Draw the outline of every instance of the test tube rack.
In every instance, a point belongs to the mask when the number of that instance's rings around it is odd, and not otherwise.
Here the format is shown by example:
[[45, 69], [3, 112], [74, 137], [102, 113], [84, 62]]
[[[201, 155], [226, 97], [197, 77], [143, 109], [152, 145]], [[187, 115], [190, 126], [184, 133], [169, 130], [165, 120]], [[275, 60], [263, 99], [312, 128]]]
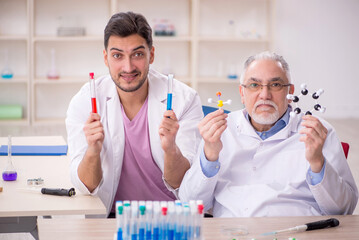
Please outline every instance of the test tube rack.
[[198, 240], [202, 239], [202, 222], [204, 206], [201, 200], [194, 201], [194, 200], [187, 203], [178, 200], [174, 201], [116, 201], [116, 209], [117, 231], [114, 235], [114, 240]]

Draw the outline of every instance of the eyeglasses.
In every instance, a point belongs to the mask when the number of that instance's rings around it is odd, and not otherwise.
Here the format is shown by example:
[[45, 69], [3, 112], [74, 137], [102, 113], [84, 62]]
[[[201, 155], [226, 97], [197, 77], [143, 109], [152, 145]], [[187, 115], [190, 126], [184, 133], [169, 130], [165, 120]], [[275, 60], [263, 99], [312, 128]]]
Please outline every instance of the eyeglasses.
[[247, 84], [242, 84], [240, 85], [252, 92], [256, 92], [263, 89], [264, 86], [268, 87], [268, 90], [271, 91], [276, 92], [280, 91], [285, 87], [287, 87], [291, 85], [292, 84], [283, 84], [278, 82], [274, 82], [269, 84], [263, 85], [265, 84], [261, 84], [254, 82]]

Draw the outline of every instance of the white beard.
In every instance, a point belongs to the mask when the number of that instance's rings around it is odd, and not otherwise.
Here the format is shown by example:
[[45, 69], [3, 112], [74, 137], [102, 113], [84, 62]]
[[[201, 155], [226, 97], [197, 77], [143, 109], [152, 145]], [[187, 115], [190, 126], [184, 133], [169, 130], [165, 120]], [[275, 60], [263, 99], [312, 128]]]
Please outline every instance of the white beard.
[[[279, 118], [278, 106], [273, 102], [269, 100], [261, 100], [255, 103], [252, 113], [252, 115], [251, 116], [254, 121], [259, 124], [268, 125], [274, 124]], [[266, 112], [261, 114], [257, 114], [255, 110], [256, 110], [257, 106], [261, 104], [264, 104], [273, 106], [275, 108], [275, 112], [271, 113]]]

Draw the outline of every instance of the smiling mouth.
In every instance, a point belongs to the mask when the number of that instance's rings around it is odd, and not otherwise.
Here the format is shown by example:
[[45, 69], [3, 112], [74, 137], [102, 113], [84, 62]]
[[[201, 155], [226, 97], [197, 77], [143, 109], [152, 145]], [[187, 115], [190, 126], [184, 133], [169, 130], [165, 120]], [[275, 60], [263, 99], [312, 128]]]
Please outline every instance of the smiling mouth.
[[135, 73], [131, 74], [120, 74], [120, 77], [126, 81], [126, 82], [130, 82], [137, 78], [137, 76], [140, 74], [138, 73]]

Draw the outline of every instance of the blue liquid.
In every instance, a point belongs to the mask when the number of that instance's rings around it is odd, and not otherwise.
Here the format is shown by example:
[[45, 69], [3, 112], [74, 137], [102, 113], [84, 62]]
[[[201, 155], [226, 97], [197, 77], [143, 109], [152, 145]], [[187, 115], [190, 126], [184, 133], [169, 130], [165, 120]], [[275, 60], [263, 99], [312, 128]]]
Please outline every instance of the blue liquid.
[[15, 181], [17, 178], [17, 172], [15, 171], [6, 171], [2, 173], [3, 180], [6, 181]]
[[153, 240], [159, 240], [159, 228], [153, 228]]
[[167, 96], [167, 110], [172, 110], [172, 93], [168, 93]]
[[175, 236], [175, 240], [181, 240], [182, 235], [181, 232], [176, 232]]
[[151, 240], [152, 238], [152, 232], [150, 231], [146, 231], [146, 240]]
[[131, 234], [131, 240], [139, 240], [137, 238], [137, 234]]
[[196, 236], [199, 237], [201, 236], [201, 227], [199, 226], [197, 226], [195, 227], [196, 231]]
[[174, 240], [174, 230], [168, 230], [168, 240]]
[[120, 229], [119, 228], [117, 235], [117, 240], [123, 240], [122, 234], [122, 230]]
[[140, 228], [139, 231], [139, 240], [145, 240], [145, 232], [144, 228]]
[[13, 74], [2, 74], [2, 76], [1, 74], [2, 78], [6, 79], [10, 79], [13, 78]]

